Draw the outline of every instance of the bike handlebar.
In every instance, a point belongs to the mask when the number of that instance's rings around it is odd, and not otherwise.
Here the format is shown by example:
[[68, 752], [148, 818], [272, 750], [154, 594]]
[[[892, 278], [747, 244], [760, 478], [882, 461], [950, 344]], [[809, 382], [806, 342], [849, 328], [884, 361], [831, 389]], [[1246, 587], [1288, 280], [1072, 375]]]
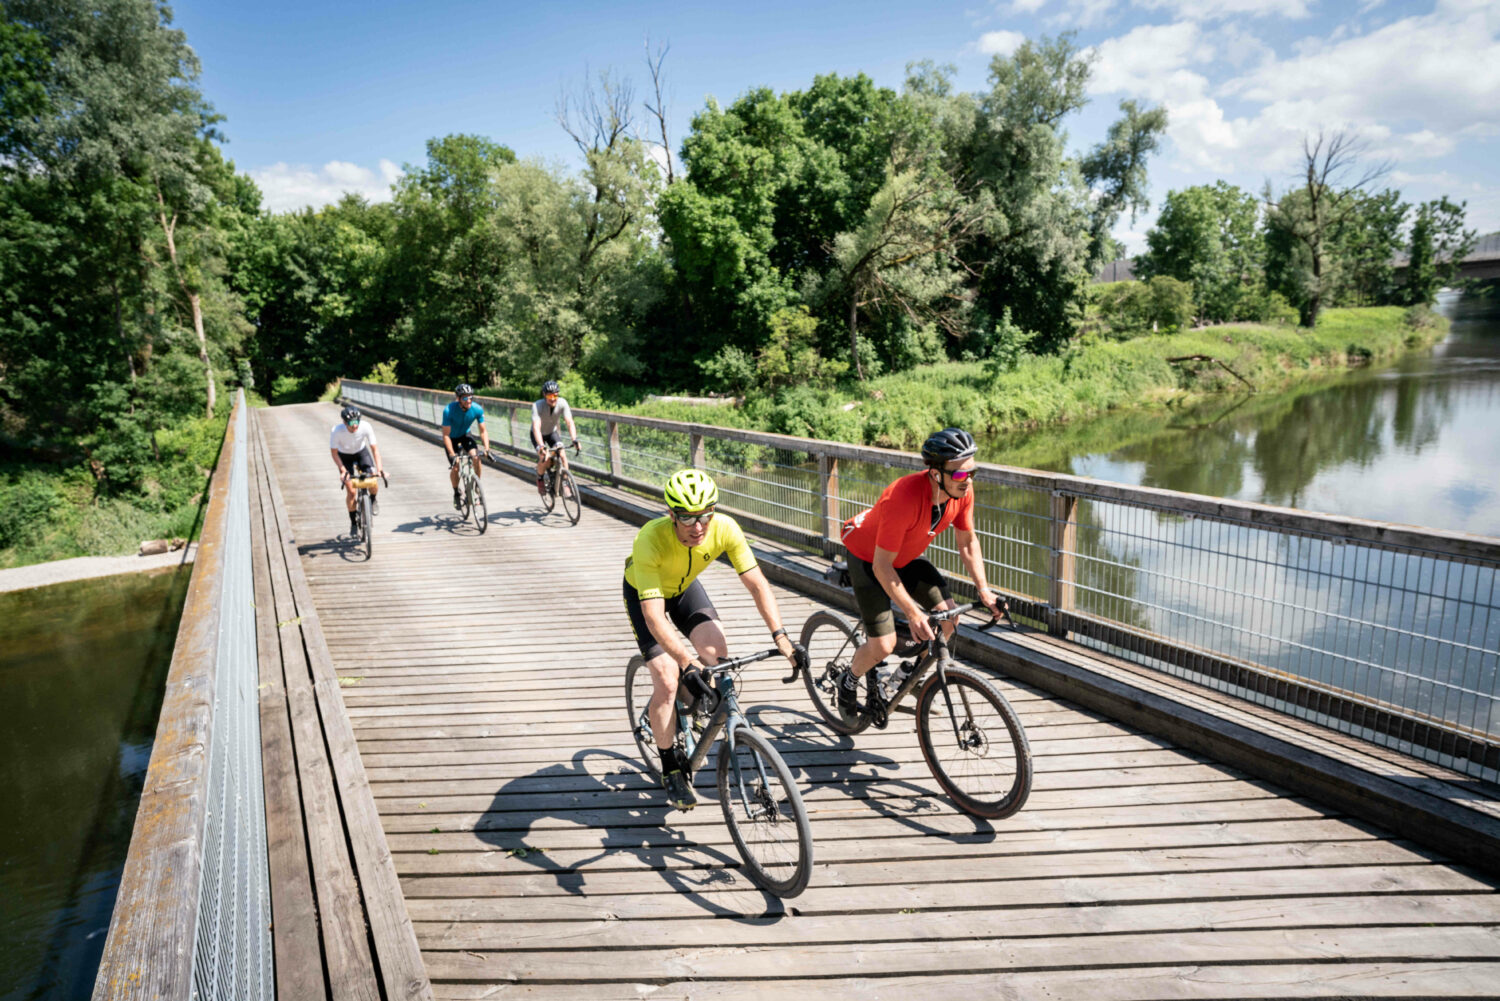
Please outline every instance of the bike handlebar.
[[774, 647], [770, 649], [728, 660], [723, 660], [712, 666], [706, 666], [702, 669], [708, 673], [719, 674], [726, 673], [752, 663], [782, 655], [780, 651]]

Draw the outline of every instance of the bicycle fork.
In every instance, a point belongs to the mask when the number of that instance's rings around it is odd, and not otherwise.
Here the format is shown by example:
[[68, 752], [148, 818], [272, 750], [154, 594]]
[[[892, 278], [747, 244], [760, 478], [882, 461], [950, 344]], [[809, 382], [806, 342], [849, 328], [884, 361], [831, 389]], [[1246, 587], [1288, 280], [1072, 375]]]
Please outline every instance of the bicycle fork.
[[[740, 764], [736, 750], [735, 735], [740, 727], [746, 725], [736, 712], [728, 721], [724, 737], [725, 753], [729, 754], [737, 785], [742, 799], [745, 803], [749, 818], [753, 821], [767, 816], [776, 817], [779, 813], [774, 802], [767, 801], [765, 797], [752, 797], [745, 785], [745, 771]], [[770, 777], [766, 774], [765, 763], [759, 754], [753, 754], [761, 790], [771, 789]]]

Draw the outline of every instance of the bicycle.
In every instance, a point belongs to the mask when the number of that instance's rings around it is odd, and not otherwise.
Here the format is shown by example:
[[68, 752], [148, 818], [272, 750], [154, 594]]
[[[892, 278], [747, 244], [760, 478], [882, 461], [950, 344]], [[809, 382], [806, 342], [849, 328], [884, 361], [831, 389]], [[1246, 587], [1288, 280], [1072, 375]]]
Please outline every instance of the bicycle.
[[[546, 511], [550, 513], [554, 509], [560, 492], [562, 497], [564, 512], [572, 524], [577, 524], [581, 516], [581, 501], [576, 483], [561, 454], [565, 446], [550, 447], [545, 445], [542, 450], [549, 454], [549, 462], [544, 472], [545, 490], [542, 500]], [[575, 452], [582, 452], [579, 444], [576, 440], [571, 444]]]
[[[356, 489], [357, 542], [362, 543], [364, 547], [364, 558], [367, 562], [373, 556], [373, 496], [371, 490], [375, 484], [375, 478], [367, 468], [361, 465], [357, 470], [365, 475], [351, 480]], [[388, 485], [388, 480], [383, 472], [380, 477]]]
[[[481, 453], [466, 450], [454, 457], [453, 462], [460, 463], [459, 480], [461, 521], [472, 519], [480, 534], [484, 534], [488, 526], [486, 501], [480, 480], [474, 464], [479, 461]], [[489, 458], [487, 450], [482, 456]]]
[[[680, 685], [674, 710], [678, 721], [676, 744], [689, 779], [704, 762], [716, 738], [719, 742], [716, 773], [719, 802], [732, 837], [745, 863], [748, 877], [763, 890], [785, 899], [801, 894], [809, 882], [814, 859], [809, 818], [788, 766], [771, 744], [745, 720], [738, 703], [735, 678], [745, 665], [781, 655], [775, 648], [724, 662], [704, 669], [714, 680], [717, 706], [707, 707]], [[625, 682], [627, 711], [631, 729], [649, 775], [659, 783], [658, 751], [647, 710], [654, 685], [645, 659], [637, 654], [627, 665]]]
[[[808, 693], [823, 720], [839, 734], [856, 735], [872, 725], [884, 730], [893, 712], [914, 713], [921, 751], [933, 776], [962, 811], [987, 819], [1002, 819], [1019, 811], [1028, 798], [1034, 774], [1028, 742], [1018, 715], [991, 681], [971, 668], [954, 663], [940, 624], [976, 607], [968, 603], [927, 617], [935, 638], [930, 641], [911, 640], [896, 649], [897, 667], [885, 670], [884, 661], [865, 675], [862, 696], [852, 714], [837, 705], [838, 687], [854, 653], [864, 640], [863, 623], [850, 624], [842, 615], [824, 609], [810, 615], [799, 638], [808, 652], [808, 667], [783, 680], [790, 684], [800, 672]], [[920, 686], [914, 707], [908, 709], [900, 704]], [[834, 564], [835, 575], [844, 567]]]

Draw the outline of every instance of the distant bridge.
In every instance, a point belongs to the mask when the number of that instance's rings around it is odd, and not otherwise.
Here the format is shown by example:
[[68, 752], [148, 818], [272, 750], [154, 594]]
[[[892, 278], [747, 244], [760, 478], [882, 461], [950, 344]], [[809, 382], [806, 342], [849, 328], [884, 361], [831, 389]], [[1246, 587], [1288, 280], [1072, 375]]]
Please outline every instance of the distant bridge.
[[[1489, 280], [1500, 279], [1500, 230], [1480, 238], [1473, 249], [1460, 264], [1459, 277], [1466, 279]], [[1133, 257], [1123, 257], [1104, 265], [1094, 274], [1093, 283], [1108, 283], [1131, 280], [1135, 278]], [[1393, 256], [1391, 262], [1397, 275], [1403, 275], [1409, 263], [1409, 254], [1403, 253]]]

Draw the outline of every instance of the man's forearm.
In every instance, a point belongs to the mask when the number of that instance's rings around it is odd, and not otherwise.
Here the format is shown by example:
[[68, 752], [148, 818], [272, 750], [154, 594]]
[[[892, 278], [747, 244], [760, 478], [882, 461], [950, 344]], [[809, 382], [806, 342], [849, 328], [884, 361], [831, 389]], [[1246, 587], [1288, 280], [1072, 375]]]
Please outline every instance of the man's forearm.
[[972, 544], [963, 548], [961, 552], [961, 557], [970, 574], [971, 579], [978, 590], [989, 590], [981, 547], [976, 539]]

